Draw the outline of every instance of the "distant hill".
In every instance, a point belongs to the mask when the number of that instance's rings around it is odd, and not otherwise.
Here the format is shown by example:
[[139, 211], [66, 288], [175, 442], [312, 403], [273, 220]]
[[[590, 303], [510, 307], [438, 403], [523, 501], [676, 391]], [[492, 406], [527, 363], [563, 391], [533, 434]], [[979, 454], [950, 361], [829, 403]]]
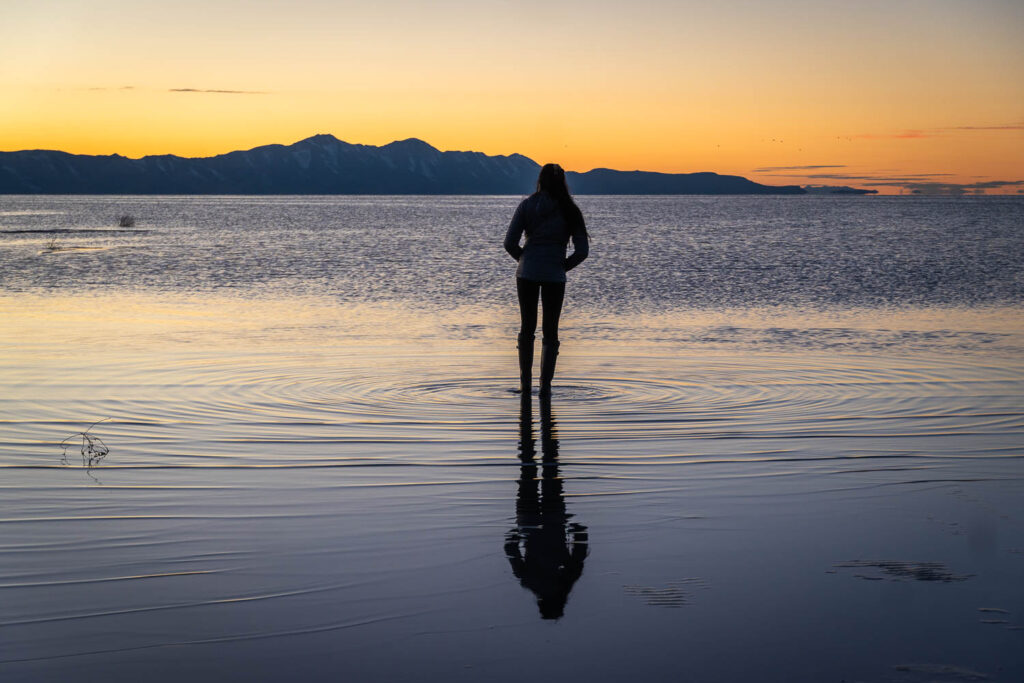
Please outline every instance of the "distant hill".
[[[117, 154], [106, 156], [78, 155], [42, 149], [0, 153], [0, 194], [505, 194], [522, 195], [533, 191], [540, 165], [523, 155], [489, 156], [479, 152], [441, 151], [415, 137], [381, 146], [351, 144], [322, 133], [289, 145], [268, 145], [202, 159], [159, 154], [134, 160]], [[765, 186], [740, 177], [707, 173], [673, 174], [597, 169], [584, 173], [568, 173], [571, 190], [578, 194], [805, 194], [799, 186]]]
[[846, 186], [808, 185], [803, 188], [808, 194], [821, 195], [859, 195], [878, 194], [878, 191], [873, 189], [866, 189], [854, 188]]

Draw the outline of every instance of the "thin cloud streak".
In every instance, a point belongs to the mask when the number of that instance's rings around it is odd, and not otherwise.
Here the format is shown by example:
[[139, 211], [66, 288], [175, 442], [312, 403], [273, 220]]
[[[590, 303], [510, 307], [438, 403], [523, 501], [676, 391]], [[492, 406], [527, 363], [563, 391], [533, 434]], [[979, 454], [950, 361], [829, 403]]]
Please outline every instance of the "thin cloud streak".
[[[262, 91], [223, 89], [180, 88], [167, 88], [164, 92], [181, 93], [214, 94], [234, 94], [257, 95], [270, 94], [269, 91]], [[138, 88], [132, 85], [127, 85], [119, 87], [97, 86], [85, 88], [85, 90], [92, 91], [138, 91], [147, 90], [147, 88]]]
[[254, 94], [269, 94], [265, 91], [232, 90], [226, 89], [208, 89], [186, 88], [170, 88], [167, 92], [184, 93], [219, 94], [243, 94], [247, 95]]
[[853, 135], [852, 138], [863, 139], [923, 139], [928, 138], [937, 137], [942, 133], [933, 133], [920, 130], [905, 130], [901, 132], [893, 134], [861, 134]]
[[804, 165], [800, 166], [781, 166], [754, 168], [752, 172], [757, 173], [766, 173], [785, 170], [812, 170], [834, 168], [843, 168], [848, 167], [845, 165]]
[[1024, 130], [1024, 123], [1015, 123], [1000, 125], [973, 125], [951, 126], [927, 129], [907, 129], [897, 133], [868, 133], [849, 136], [842, 136], [848, 139], [920, 139], [939, 137], [956, 131], [1017, 131]]
[[1024, 130], [1024, 123], [1018, 124], [1001, 125], [989, 126], [959, 126], [951, 128], [948, 130], [980, 131], [1007, 131]]
[[915, 183], [901, 182], [897, 179], [877, 182], [867, 182], [862, 184], [875, 187], [890, 186], [895, 186], [929, 188], [954, 188], [962, 190], [983, 189], [997, 189], [1007, 187], [1024, 186], [1024, 180], [1018, 180], [1012, 181], [1002, 180], [986, 181], [975, 183], [962, 184], [958, 183], [945, 183], [931, 182]]
[[886, 181], [911, 182], [921, 180], [932, 177], [947, 177], [955, 175], [951, 173], [931, 173], [913, 174], [897, 176], [864, 175], [841, 173], [821, 173], [819, 174], [768, 174], [772, 177], [817, 179], [840, 180], [875, 181], [879, 180]]

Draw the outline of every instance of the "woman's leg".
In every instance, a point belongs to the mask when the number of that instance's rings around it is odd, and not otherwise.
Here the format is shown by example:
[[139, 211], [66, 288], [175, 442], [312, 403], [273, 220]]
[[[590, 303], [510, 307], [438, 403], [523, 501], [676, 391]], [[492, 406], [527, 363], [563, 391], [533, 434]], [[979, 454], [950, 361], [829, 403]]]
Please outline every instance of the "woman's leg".
[[517, 346], [520, 371], [520, 389], [524, 396], [529, 396], [531, 390], [534, 349], [534, 339], [537, 322], [537, 309], [540, 290], [539, 283], [517, 277], [517, 294], [520, 306], [521, 320], [521, 329], [519, 333]]
[[553, 283], [544, 283], [541, 287], [541, 293], [543, 309], [542, 328], [544, 342], [559, 342], [558, 328], [564, 297], [565, 283], [555, 282]]
[[540, 291], [540, 283], [522, 278], [516, 278], [516, 284], [521, 316], [521, 322], [520, 337], [527, 336], [532, 338], [535, 334], [537, 324], [538, 302]]
[[564, 297], [565, 283], [544, 283], [541, 290], [541, 294], [543, 306], [543, 320], [542, 324], [543, 338], [541, 361], [540, 396], [545, 397], [550, 396], [556, 360], [560, 343], [558, 337], [558, 327], [561, 309]]

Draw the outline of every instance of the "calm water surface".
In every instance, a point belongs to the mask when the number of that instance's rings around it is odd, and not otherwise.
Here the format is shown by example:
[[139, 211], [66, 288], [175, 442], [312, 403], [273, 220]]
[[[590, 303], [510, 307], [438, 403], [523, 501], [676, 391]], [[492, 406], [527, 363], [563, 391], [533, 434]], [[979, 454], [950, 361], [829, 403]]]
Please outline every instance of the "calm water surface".
[[[1024, 200], [1017, 198], [581, 197], [592, 236], [592, 257], [570, 276], [555, 394], [550, 408], [515, 397], [513, 263], [499, 248], [515, 197], [3, 197], [0, 208], [0, 672], [6, 680], [339, 680], [516, 680], [533, 668], [544, 678], [834, 681], [1020, 680], [1024, 613], [1024, 514], [1021, 455], [1024, 432]], [[63, 461], [60, 440], [104, 418], [92, 431], [111, 451], [94, 467], [83, 467], [77, 445]], [[122, 212], [136, 216], [135, 228], [114, 228]]]
[[[308, 294], [338, 302], [397, 302], [442, 310], [465, 305], [498, 307], [508, 303], [509, 260], [499, 246], [517, 197], [4, 197], [0, 209], [0, 286], [10, 292], [144, 289], [184, 295], [251, 288], [290, 294]], [[792, 306], [797, 308], [1016, 305], [1024, 299], [1024, 252], [1021, 248], [1024, 198], [626, 197], [580, 197], [595, 247], [587, 268], [573, 278], [574, 305], [597, 311], [624, 312]], [[53, 236], [64, 249], [55, 259], [39, 259], [39, 251]], [[116, 217], [126, 212], [138, 218], [135, 229], [115, 229]]]

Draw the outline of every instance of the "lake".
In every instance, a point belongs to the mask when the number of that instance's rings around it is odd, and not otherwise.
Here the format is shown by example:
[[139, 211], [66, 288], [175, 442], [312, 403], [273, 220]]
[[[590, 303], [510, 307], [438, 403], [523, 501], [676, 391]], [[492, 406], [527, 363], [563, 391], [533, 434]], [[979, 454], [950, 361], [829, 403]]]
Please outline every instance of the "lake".
[[[1024, 320], [1024, 197], [578, 197], [591, 234], [591, 257], [569, 275], [552, 401], [520, 403], [516, 387], [514, 263], [500, 245], [518, 197], [231, 197], [9, 196], [0, 198], [0, 671], [3, 680], [203, 680], [514, 681], [534, 667], [545, 680], [1019, 681], [1024, 673]], [[85, 430], [96, 449], [82, 453]]]

